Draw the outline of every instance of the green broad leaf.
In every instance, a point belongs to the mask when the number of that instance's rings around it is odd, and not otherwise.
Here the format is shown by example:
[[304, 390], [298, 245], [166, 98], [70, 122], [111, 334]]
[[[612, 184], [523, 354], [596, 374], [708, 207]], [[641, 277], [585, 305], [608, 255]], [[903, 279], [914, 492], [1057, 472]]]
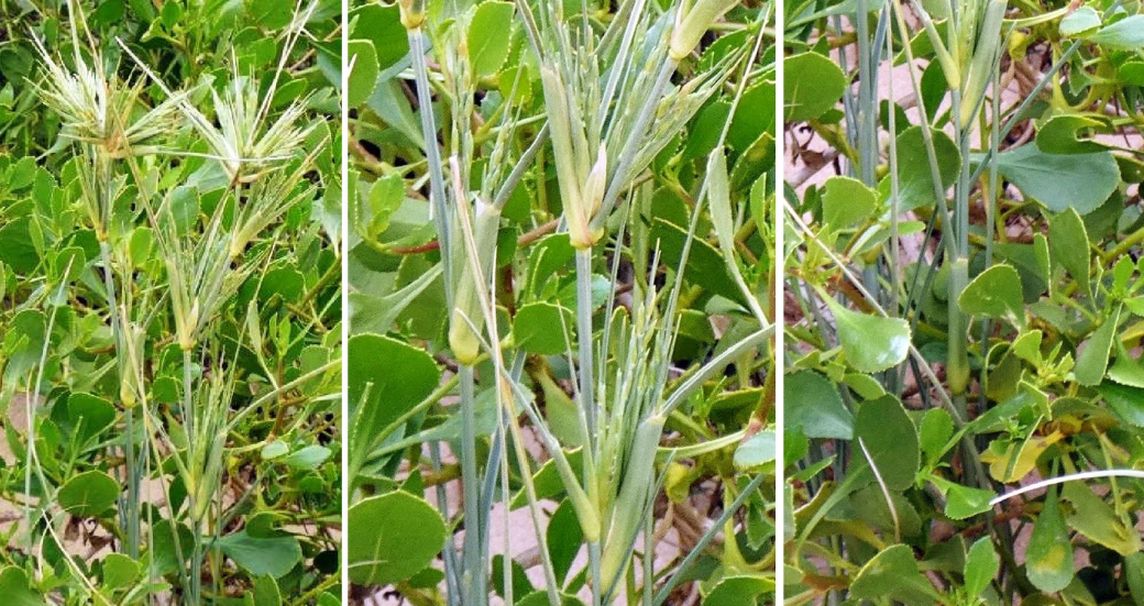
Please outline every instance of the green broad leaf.
[[804, 435], [809, 438], [843, 439], [848, 440], [852, 438], [854, 421], [853, 416], [844, 404], [836, 386], [824, 376], [814, 371], [803, 370], [789, 374], [785, 377], [783, 395], [786, 427], [791, 428], [801, 427]]
[[488, 0], [478, 5], [469, 26], [467, 34], [467, 43], [470, 60], [474, 74], [477, 78], [490, 76], [499, 71], [508, 56], [512, 35], [514, 8], [513, 3], [494, 0]]
[[[740, 99], [727, 134], [727, 145], [734, 150], [742, 152], [748, 149], [765, 133], [773, 133], [775, 126], [774, 118], [776, 85], [773, 80], [761, 78], [756, 82], [752, 80]], [[723, 126], [721, 121], [717, 127], [709, 131], [706, 135], [701, 133], [699, 122], [692, 127], [688, 147], [693, 146], [691, 141], [701, 137], [705, 140], [717, 137]], [[717, 101], [710, 106], [717, 107], [726, 105]], [[715, 146], [713, 141], [705, 153]], [[725, 119], [727, 109], [723, 111]]]
[[[514, 596], [518, 594], [529, 594], [535, 591], [534, 587], [521, 564], [514, 559], [511, 562], [511, 573]], [[505, 557], [501, 554], [497, 554], [492, 557], [492, 574], [490, 578], [492, 588], [498, 596], [504, 597], [506, 593], [505, 580]], [[551, 544], [550, 538], [550, 552], [560, 548]], [[557, 578], [561, 580], [562, 576], [557, 569]], [[551, 529], [551, 520], [549, 524]]]
[[1118, 305], [1110, 317], [1106, 318], [1103, 324], [1092, 333], [1082, 346], [1076, 360], [1076, 366], [1074, 372], [1077, 380], [1081, 385], [1090, 386], [1099, 385], [1103, 380], [1109, 359], [1112, 343], [1116, 335], [1116, 331], [1122, 309]]
[[406, 580], [428, 566], [445, 545], [447, 535], [445, 524], [439, 513], [426, 501], [404, 491], [396, 491], [379, 496], [367, 498], [349, 507], [347, 523], [355, 531], [347, 536], [348, 572], [351, 582], [364, 585], [386, 585]]
[[1051, 154], [1043, 152], [1033, 143], [997, 155], [995, 161], [1000, 174], [1019, 188], [1024, 195], [1038, 201], [1051, 211], [1058, 212], [1071, 208], [1081, 215], [1085, 215], [1097, 209], [1115, 190], [1120, 181], [1120, 171], [1115, 159], [1109, 151], [1080, 154]]
[[281, 440], [274, 440], [263, 447], [260, 452], [260, 455], [263, 460], [273, 460], [283, 456], [289, 453], [289, 445], [285, 442]]
[[944, 453], [944, 450], [953, 434], [954, 426], [952, 418], [948, 412], [941, 408], [931, 408], [925, 412], [919, 425], [919, 446], [926, 457], [928, 462], [932, 464], [937, 462]]
[[944, 511], [945, 515], [954, 520], [963, 520], [991, 510], [990, 500], [995, 496], [993, 492], [981, 489], [951, 483], [946, 486], [946, 506]]
[[310, 445], [292, 453], [285, 457], [281, 462], [292, 468], [302, 470], [314, 470], [327, 460], [328, 460], [332, 453], [328, 448], [318, 445]]
[[[730, 274], [726, 263], [718, 248], [701, 238], [697, 238], [692, 241], [686, 267], [686, 278], [714, 294], [720, 295], [744, 305], [743, 295]], [[670, 267], [678, 267], [687, 236], [687, 230], [664, 218], [655, 218], [651, 232], [652, 239], [659, 239], [662, 253], [661, 262]]]
[[[373, 453], [378, 456], [401, 450], [427, 442], [440, 441], [454, 441], [460, 439], [464, 430], [461, 417], [458, 413], [449, 416], [442, 422], [403, 439], [387, 442]], [[496, 391], [491, 388], [479, 392], [476, 396], [473, 404], [475, 421], [473, 432], [478, 436], [485, 436], [490, 435], [495, 431], [497, 423], [498, 404], [496, 398]]]
[[395, 2], [389, 5], [367, 4], [352, 10], [350, 18], [352, 23], [350, 40], [367, 39], [372, 41], [377, 56], [379, 70], [386, 70], [409, 53], [409, 45], [407, 33], [400, 20], [400, 8]]
[[215, 542], [215, 546], [238, 566], [254, 576], [271, 576], [277, 578], [286, 575], [298, 564], [302, 562], [302, 552], [298, 540], [291, 536], [253, 537], [244, 530], [222, 537]]
[[1026, 573], [1030, 582], [1038, 589], [1046, 593], [1055, 593], [1061, 591], [1071, 583], [1075, 575], [1073, 550], [1068, 530], [1060, 510], [1056, 489], [1050, 489], [1043, 506], [1035, 522], [1026, 553]]
[[1012, 266], [1004, 264], [996, 264], [975, 277], [964, 289], [958, 299], [958, 306], [967, 314], [1008, 320], [1019, 326], [1024, 322], [1024, 307], [1020, 276]]
[[1130, 60], [1120, 65], [1118, 69], [1118, 77], [1122, 83], [1137, 86], [1144, 86], [1144, 61], [1134, 60]]
[[[269, 29], [276, 29], [284, 27], [290, 22], [293, 12], [289, 3], [283, 3], [272, 0], [254, 0], [247, 4], [248, 12], [260, 26]], [[162, 3], [162, 15], [166, 26], [173, 29], [181, 15], [181, 7], [176, 3]]]
[[965, 589], [968, 596], [972, 598], [980, 598], [996, 576], [1000, 568], [1000, 558], [996, 552], [989, 536], [984, 536], [971, 546], [967, 555], [964, 570]]
[[347, 105], [352, 108], [356, 108], [366, 101], [372, 94], [377, 82], [379, 74], [379, 64], [377, 54], [372, 42], [368, 40], [351, 40], [347, 43], [349, 54], [349, 60], [348, 64], [350, 71], [347, 81], [348, 90], [346, 93]]
[[1097, 29], [1101, 24], [1101, 20], [1100, 16], [1094, 8], [1087, 6], [1082, 6], [1064, 17], [1060, 22], [1059, 29], [1060, 34], [1065, 37], [1073, 37]]
[[775, 592], [775, 580], [759, 575], [736, 575], [723, 577], [711, 590], [702, 601], [703, 606], [757, 606], [760, 596]]
[[152, 532], [153, 542], [153, 549], [148, 552], [149, 569], [148, 574], [162, 575], [173, 574], [184, 569], [191, 556], [191, 547], [193, 543], [193, 536], [189, 529], [183, 524], [174, 522], [169, 519], [158, 520]]
[[552, 514], [549, 519], [546, 531], [546, 536], [553, 568], [558, 580], [564, 581], [571, 569], [576, 556], [580, 551], [583, 540], [582, 530], [574, 509], [570, 500], [564, 499]]
[[912, 606], [927, 606], [933, 604], [935, 593], [931, 584], [921, 573], [910, 546], [896, 543], [884, 549], [866, 563], [858, 572], [850, 586], [852, 596], [861, 599], [875, 601], [896, 600]]
[[733, 462], [736, 468], [748, 470], [757, 468], [774, 461], [776, 457], [776, 437], [773, 430], [763, 430], [742, 443], [736, 448], [733, 458]]
[[584, 429], [579, 405], [545, 372], [540, 372], [536, 378], [541, 387], [544, 398], [544, 414], [550, 430], [560, 443], [570, 447], [579, 447], [585, 443]]
[[1144, 363], [1139, 359], [1133, 358], [1120, 339], [1114, 339], [1114, 346], [1116, 350], [1115, 360], [1107, 370], [1107, 377], [1113, 381], [1122, 385], [1139, 388], [1144, 388]]
[[1144, 552], [1133, 554], [1124, 558], [1123, 566], [1132, 599], [1137, 604], [1144, 603]]
[[55, 499], [62, 509], [77, 517], [100, 517], [114, 515], [113, 507], [120, 493], [120, 486], [113, 477], [102, 471], [94, 470], [75, 475], [62, 485]]
[[440, 372], [432, 357], [425, 351], [386, 336], [367, 333], [349, 338], [347, 364], [349, 405], [352, 425], [349, 431], [350, 448], [356, 457], [363, 457], [373, 445], [386, 436], [379, 435], [387, 426], [415, 406], [433, 391], [440, 379]]
[[829, 297], [824, 297], [835, 320], [837, 333], [847, 363], [856, 370], [868, 373], [879, 372], [890, 368], [904, 361], [909, 351], [911, 336], [908, 322], [904, 319], [870, 315], [851, 310]]
[[787, 122], [798, 122], [816, 119], [834, 107], [841, 98], [848, 84], [846, 76], [841, 69], [833, 60], [819, 53], [809, 52], [791, 56], [784, 59], [784, 104], [785, 118]]
[[[438, 285], [442, 272], [439, 265], [435, 265], [433, 270], [422, 272], [410, 282], [383, 296], [377, 296], [360, 292], [349, 292], [349, 298], [351, 318], [350, 322], [355, 331], [363, 333], [381, 333], [388, 332], [394, 324], [420, 296], [433, 292], [431, 286]], [[440, 326], [445, 323], [441, 318]]]
[[1065, 483], [1061, 496], [1072, 504], [1072, 510], [1066, 517], [1068, 525], [1089, 539], [1125, 556], [1140, 552], [1142, 548], [1140, 533], [1133, 527], [1126, 523], [1122, 516], [1118, 516], [1108, 504], [1094, 493], [1091, 486], [1085, 482], [1075, 481]]
[[1125, 422], [1136, 427], [1144, 427], [1144, 389], [1104, 381], [1098, 388], [1099, 393], [1112, 410]]
[[889, 500], [878, 484], [869, 484], [848, 496], [847, 503], [850, 511], [856, 517], [855, 521], [859, 521], [879, 532], [895, 535], [899, 532], [902, 537], [919, 537], [922, 526], [922, 520], [914, 506], [899, 492], [889, 492]]
[[375, 240], [389, 228], [391, 217], [401, 206], [405, 197], [404, 183], [399, 174], [392, 174], [380, 177], [366, 187], [364, 183], [358, 189], [368, 189], [366, 204], [351, 202], [351, 223], [361, 232], [364, 237]]
[[1052, 117], [1037, 129], [1036, 140], [1036, 145], [1042, 151], [1049, 154], [1077, 154], [1101, 152], [1107, 149], [1105, 145], [1088, 138], [1081, 138], [1079, 134], [1081, 130], [1103, 128], [1106, 124], [1099, 120], [1081, 115], [1071, 114], [1065, 114]]
[[1144, 15], [1132, 15], [1105, 27], [1088, 36], [1088, 40], [1110, 49], [1121, 50], [1135, 50], [1144, 49]]
[[856, 465], [863, 466], [872, 465], [883, 483], [891, 490], [902, 491], [913, 485], [920, 461], [919, 439], [915, 425], [898, 399], [892, 396], [885, 396], [880, 398], [864, 402], [858, 406], [854, 427], [855, 439], [860, 440], [855, 456]]
[[51, 259], [51, 269], [49, 276], [54, 284], [61, 285], [70, 283], [77, 279], [83, 272], [86, 262], [85, 254], [82, 248], [74, 246], [65, 248], [55, 253]]
[[842, 176], [835, 176], [826, 180], [822, 193], [823, 223], [835, 229], [848, 229], [856, 226], [865, 220], [871, 219], [877, 207], [877, 193], [855, 178]]
[[69, 419], [75, 429], [77, 439], [79, 444], [85, 444], [111, 427], [115, 420], [116, 412], [114, 406], [105, 399], [87, 393], [73, 393], [68, 396], [67, 406]]
[[4, 369], [4, 376], [16, 379], [31, 371], [39, 362], [45, 337], [47, 320], [41, 311], [34, 309], [24, 309], [8, 319], [2, 336], [3, 344], [3, 351], [8, 359]]
[[1064, 267], [1090, 298], [1092, 297], [1092, 288], [1090, 276], [1090, 244], [1086, 228], [1082, 219], [1075, 209], [1069, 208], [1049, 218], [1049, 235], [1048, 239], [1052, 263]]
[[[901, 132], [897, 137], [896, 145], [897, 149], [900, 205], [903, 211], [936, 203], [932, 169], [922, 126], [912, 126]], [[960, 170], [961, 158], [957, 145], [942, 131], [931, 128], [930, 133], [934, 149], [941, 184], [939, 189], [943, 192], [954, 183]], [[889, 176], [880, 183], [880, 191], [889, 194]]]
[[114, 590], [126, 589], [135, 584], [140, 577], [142, 570], [140, 563], [125, 555], [118, 553], [109, 553], [101, 562], [103, 587]]
[[568, 351], [570, 343], [575, 343], [575, 320], [572, 311], [563, 306], [545, 302], [536, 302], [521, 306], [513, 320], [513, 336], [516, 346], [530, 353], [546, 355], [557, 355]]
[[34, 591], [24, 570], [15, 566], [7, 566], [0, 569], [0, 593], [3, 597], [4, 603], [11, 606], [42, 606], [48, 602], [45, 598]]
[[39, 254], [31, 234], [31, 221], [27, 218], [16, 218], [0, 227], [0, 261], [11, 267], [17, 274], [29, 274], [34, 271], [39, 263]]
[[[723, 127], [730, 113], [731, 106], [729, 102], [716, 100], [709, 103], [698, 111], [692, 123], [685, 146], [682, 152], [682, 159], [689, 160], [705, 157], [715, 148], [719, 141]], [[728, 134], [729, 139], [734, 132], [734, 126]], [[744, 145], [749, 146], [753, 138]], [[772, 93], [775, 85], [771, 83]], [[735, 114], [743, 113], [740, 106], [740, 111]]]
[[254, 606], [280, 606], [282, 603], [282, 598], [281, 591], [275, 578], [268, 575], [263, 575], [255, 578], [252, 583]]

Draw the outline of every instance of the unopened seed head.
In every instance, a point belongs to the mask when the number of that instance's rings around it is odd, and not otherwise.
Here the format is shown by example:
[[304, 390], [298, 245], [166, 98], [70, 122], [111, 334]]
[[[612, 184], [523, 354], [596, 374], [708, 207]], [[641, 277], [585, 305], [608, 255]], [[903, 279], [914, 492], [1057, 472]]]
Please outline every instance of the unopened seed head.
[[571, 244], [578, 248], [588, 248], [595, 244], [603, 234], [603, 227], [593, 229], [590, 224], [600, 210], [607, 183], [607, 158], [606, 147], [601, 143], [596, 161], [589, 173], [582, 189], [580, 199], [575, 201], [575, 208], [569, 209], [568, 218]]
[[670, 40], [669, 51], [669, 57], [676, 61], [681, 60], [693, 51], [702, 37], [715, 21], [722, 17], [728, 10], [737, 4], [737, 0], [699, 0], [690, 9], [677, 14], [677, 21]]
[[403, 25], [406, 29], [411, 30], [419, 28], [423, 23], [425, 19], [424, 10], [424, 0], [399, 0], [400, 18]]

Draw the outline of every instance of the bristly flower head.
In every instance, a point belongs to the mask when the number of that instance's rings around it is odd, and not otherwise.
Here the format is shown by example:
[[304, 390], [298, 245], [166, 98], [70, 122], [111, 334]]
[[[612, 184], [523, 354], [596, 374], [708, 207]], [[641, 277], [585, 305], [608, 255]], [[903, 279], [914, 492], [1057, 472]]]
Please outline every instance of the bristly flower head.
[[72, 26], [74, 71], [66, 66], [61, 58], [50, 53], [38, 36], [32, 33], [32, 40], [45, 68], [45, 77], [42, 83], [31, 83], [45, 104], [61, 117], [63, 127], [61, 136], [98, 147], [110, 156], [116, 158], [157, 151], [152, 143], [156, 137], [167, 133], [178, 124], [177, 104], [183, 100], [182, 93], [170, 93], [167, 100], [136, 117], [137, 109], [144, 104], [140, 98], [142, 85], [128, 85], [117, 78], [112, 70], [110, 77], [105, 71], [102, 54], [93, 44], [89, 44], [90, 63], [82, 56], [76, 23], [73, 16]]
[[[268, 115], [279, 79], [286, 67], [286, 62], [298, 38], [303, 34], [306, 23], [318, 4], [313, 2], [306, 10], [295, 10], [294, 17], [285, 34], [285, 42], [277, 68], [267, 90], [261, 91], [256, 78], [236, 76], [221, 94], [212, 91], [217, 126], [185, 98], [180, 99], [178, 107], [186, 119], [205, 141], [210, 149], [210, 156], [221, 163], [232, 183], [249, 183], [296, 155], [315, 125], [302, 126], [298, 124], [305, 111], [308, 97], [293, 101], [276, 120], [270, 122]], [[158, 85], [166, 90], [165, 83], [120, 39], [120, 45], [148, 75]], [[234, 72], [238, 72], [237, 59], [232, 56]]]

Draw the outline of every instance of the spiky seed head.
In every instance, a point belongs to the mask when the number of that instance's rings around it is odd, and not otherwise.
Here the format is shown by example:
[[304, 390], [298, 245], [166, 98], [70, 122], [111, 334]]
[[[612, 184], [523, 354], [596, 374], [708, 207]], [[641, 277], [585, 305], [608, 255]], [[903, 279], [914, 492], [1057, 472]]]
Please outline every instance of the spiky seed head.
[[178, 124], [177, 106], [179, 95], [173, 95], [163, 102], [141, 114], [136, 111], [144, 105], [141, 99], [142, 87], [138, 85], [128, 85], [113, 75], [108, 76], [104, 71], [102, 54], [91, 49], [92, 60], [90, 64], [77, 51], [74, 61], [74, 70], [68, 68], [60, 58], [52, 55], [37, 36], [32, 35], [33, 44], [45, 70], [44, 82], [31, 84], [44, 103], [60, 117], [63, 129], [60, 136], [96, 146], [111, 157], [117, 158], [154, 151], [149, 145], [155, 137], [166, 134]]

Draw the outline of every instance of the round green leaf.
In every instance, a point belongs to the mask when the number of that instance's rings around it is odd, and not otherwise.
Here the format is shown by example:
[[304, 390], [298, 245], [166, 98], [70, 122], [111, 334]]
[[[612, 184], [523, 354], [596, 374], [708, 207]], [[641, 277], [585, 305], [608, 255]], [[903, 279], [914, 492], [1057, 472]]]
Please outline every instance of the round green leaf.
[[1033, 143], [997, 155], [995, 162], [999, 172], [1029, 197], [1036, 200], [1053, 212], [1060, 212], [1072, 207], [1082, 216], [1098, 208], [1114, 192], [1120, 181], [1120, 171], [1115, 159], [1110, 152], [1075, 154], [1050, 154], [1042, 151]]
[[1135, 50], [1144, 49], [1144, 15], [1137, 14], [1128, 17], [1102, 28], [1090, 36], [1090, 40], [1110, 49], [1123, 50]]
[[809, 369], [789, 374], [784, 381], [783, 395], [786, 427], [790, 428], [801, 427], [804, 435], [809, 438], [820, 438], [851, 439], [853, 435], [853, 415], [845, 406], [835, 385], [822, 375]]
[[909, 324], [905, 319], [870, 315], [850, 310], [828, 296], [826, 301], [835, 319], [837, 334], [847, 361], [856, 370], [869, 373], [883, 371], [904, 361], [908, 353], [911, 338]]
[[514, 8], [513, 3], [494, 0], [488, 0], [478, 5], [469, 26], [467, 37], [469, 56], [474, 74], [478, 77], [486, 77], [495, 74], [505, 62], [510, 47]]
[[243, 531], [222, 537], [216, 542], [217, 547], [240, 567], [255, 576], [265, 576], [282, 577], [291, 571], [302, 559], [301, 547], [297, 539], [291, 536], [254, 537]]
[[819, 53], [809, 52], [784, 58], [784, 102], [786, 121], [795, 122], [816, 119], [835, 106], [845, 91], [848, 82], [845, 75], [837, 64], [829, 58]]
[[[932, 171], [922, 126], [912, 126], [901, 132], [896, 141], [898, 164], [899, 195], [903, 210], [936, 203]], [[945, 191], [955, 180], [959, 171], [961, 161], [959, 149], [950, 138], [942, 131], [931, 128], [930, 132], [940, 179], [940, 190]], [[884, 192], [889, 192], [888, 178], [883, 181]]]
[[822, 198], [823, 222], [834, 229], [844, 229], [853, 227], [860, 222], [871, 217], [877, 206], [877, 193], [855, 178], [834, 175], [825, 182]]
[[1022, 323], [1024, 316], [1024, 308], [1020, 277], [1014, 268], [1005, 264], [997, 264], [982, 272], [965, 287], [958, 299], [958, 305], [966, 314], [996, 318], [1007, 319], [1015, 323]]
[[42, 606], [48, 602], [31, 588], [27, 575], [23, 569], [13, 566], [6, 566], [0, 570], [0, 592], [6, 605], [15, 606]]
[[863, 465], [872, 463], [883, 483], [891, 490], [904, 490], [913, 485], [920, 460], [917, 430], [900, 402], [894, 396], [885, 396], [880, 398], [864, 402], [859, 406], [855, 421], [855, 435], [865, 448], [856, 455]]
[[109, 474], [96, 470], [75, 475], [58, 490], [57, 501], [64, 510], [77, 517], [94, 517], [113, 513], [112, 509], [120, 492], [120, 486]]
[[567, 350], [569, 340], [574, 341], [576, 336], [573, 331], [575, 322], [571, 310], [561, 306], [544, 302], [525, 304], [518, 311], [513, 321], [514, 340], [517, 346], [531, 353], [550, 355], [560, 354]]
[[349, 508], [348, 525], [355, 531], [348, 536], [349, 577], [352, 582], [365, 585], [386, 585], [407, 579], [428, 565], [445, 544], [446, 528], [440, 514], [425, 501], [409, 493], [398, 491], [363, 500]]
[[776, 437], [774, 431], [770, 430], [761, 431], [742, 443], [737, 447], [733, 457], [733, 464], [740, 469], [752, 469], [773, 462], [776, 457]]
[[348, 89], [346, 93], [348, 106], [352, 108], [360, 105], [367, 100], [375, 88], [379, 74], [379, 65], [376, 51], [372, 42], [368, 40], [350, 40], [348, 44], [350, 73], [347, 81]]
[[888, 598], [916, 606], [923, 606], [933, 604], [934, 591], [932, 586], [920, 572], [912, 551], [907, 545], [898, 544], [885, 548], [861, 568], [851, 585], [852, 597], [875, 601], [883, 601]]
[[400, 20], [400, 10], [398, 4], [394, 3], [390, 5], [367, 4], [351, 10], [351, 18], [352, 23], [351, 40], [367, 39], [372, 41], [378, 61], [379, 69], [385, 70], [409, 53], [408, 35]]
[[946, 500], [945, 515], [954, 520], [963, 520], [980, 514], [990, 510], [990, 502], [995, 494], [986, 490], [954, 484], [949, 484], [946, 490]]
[[138, 580], [141, 570], [140, 563], [125, 555], [118, 553], [110, 553], [101, 561], [103, 585], [112, 590], [129, 588]]
[[1087, 6], [1081, 6], [1081, 7], [1067, 15], [1060, 21], [1059, 31], [1062, 36], [1071, 37], [1090, 31], [1100, 26], [1101, 22], [1100, 16], [1094, 8]]
[[440, 372], [431, 356], [424, 351], [390, 337], [368, 333], [351, 337], [348, 346], [348, 395], [353, 421], [350, 438], [352, 448], [360, 439], [369, 440], [391, 422], [417, 404], [436, 387], [440, 378]]
[[1048, 154], [1075, 154], [1100, 152], [1108, 148], [1102, 144], [1091, 139], [1079, 137], [1079, 132], [1088, 129], [1098, 129], [1104, 127], [1105, 123], [1099, 120], [1080, 115], [1070, 114], [1065, 114], [1052, 117], [1039, 127], [1035, 140], [1038, 148]]

